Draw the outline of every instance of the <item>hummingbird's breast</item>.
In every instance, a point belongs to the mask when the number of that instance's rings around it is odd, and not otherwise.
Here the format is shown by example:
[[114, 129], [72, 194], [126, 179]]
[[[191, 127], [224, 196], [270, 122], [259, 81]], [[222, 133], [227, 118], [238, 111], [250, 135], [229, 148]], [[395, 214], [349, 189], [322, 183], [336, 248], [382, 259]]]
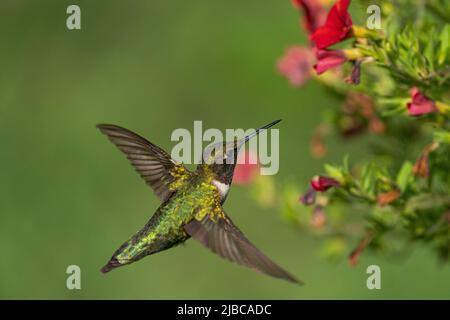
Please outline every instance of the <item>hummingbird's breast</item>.
[[221, 201], [222, 204], [223, 202], [226, 198], [230, 188], [230, 185], [224, 182], [222, 182], [218, 180], [212, 180], [212, 184], [217, 188], [217, 190], [219, 193]]
[[234, 170], [234, 165], [220, 164], [215, 164], [211, 165], [200, 165], [197, 171], [199, 177], [202, 177], [202, 181], [208, 184], [212, 187], [211, 193], [218, 194], [220, 204], [223, 204], [227, 196], [230, 189], [233, 174]]

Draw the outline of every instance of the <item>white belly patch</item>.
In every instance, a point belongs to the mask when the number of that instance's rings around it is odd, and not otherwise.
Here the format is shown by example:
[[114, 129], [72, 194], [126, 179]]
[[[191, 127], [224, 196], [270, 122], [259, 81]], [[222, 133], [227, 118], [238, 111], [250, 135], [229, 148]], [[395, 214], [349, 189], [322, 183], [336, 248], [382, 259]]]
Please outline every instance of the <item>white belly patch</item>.
[[229, 190], [230, 186], [227, 184], [220, 182], [216, 180], [213, 180], [212, 182], [217, 188], [222, 198], [226, 196]]

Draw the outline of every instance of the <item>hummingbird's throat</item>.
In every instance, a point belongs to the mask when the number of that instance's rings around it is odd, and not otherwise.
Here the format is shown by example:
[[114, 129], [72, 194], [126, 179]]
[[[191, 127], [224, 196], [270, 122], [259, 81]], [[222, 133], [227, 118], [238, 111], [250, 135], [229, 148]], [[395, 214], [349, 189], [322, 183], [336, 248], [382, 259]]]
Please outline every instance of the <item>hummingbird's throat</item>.
[[227, 184], [214, 179], [213, 181], [212, 179], [212, 184], [217, 188], [222, 199], [225, 198], [229, 190], [230, 186]]

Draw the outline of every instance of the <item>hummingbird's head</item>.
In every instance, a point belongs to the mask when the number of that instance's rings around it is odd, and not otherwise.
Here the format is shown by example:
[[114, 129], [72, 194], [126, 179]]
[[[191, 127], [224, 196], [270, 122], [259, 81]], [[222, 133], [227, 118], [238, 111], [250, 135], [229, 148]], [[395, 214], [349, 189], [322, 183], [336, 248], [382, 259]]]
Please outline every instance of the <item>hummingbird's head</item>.
[[205, 165], [210, 169], [213, 174], [213, 179], [218, 182], [226, 186], [231, 184], [234, 171], [239, 151], [245, 144], [247, 141], [256, 136], [261, 132], [271, 127], [282, 120], [276, 120], [258, 129], [241, 139], [234, 138], [234, 141], [226, 141], [212, 144], [205, 148], [202, 160], [204, 165]]

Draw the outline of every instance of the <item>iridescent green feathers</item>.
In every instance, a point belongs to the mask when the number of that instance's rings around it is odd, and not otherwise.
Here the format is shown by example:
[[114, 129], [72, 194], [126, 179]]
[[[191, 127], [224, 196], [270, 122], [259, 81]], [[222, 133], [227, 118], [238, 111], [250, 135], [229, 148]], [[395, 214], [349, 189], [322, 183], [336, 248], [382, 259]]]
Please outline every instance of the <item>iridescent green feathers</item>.
[[[214, 173], [205, 168], [194, 173], [189, 171], [182, 165], [175, 162], [165, 151], [138, 135], [128, 130], [114, 125], [102, 124], [97, 126], [126, 156], [139, 174], [154, 191], [162, 203], [158, 211], [158, 220], [154, 215], [147, 225], [138, 233], [132, 237], [133, 241], [124, 244], [123, 249], [134, 253], [130, 245], [149, 246], [140, 250], [150, 254], [164, 249], [164, 246], [171, 247], [184, 233], [194, 238], [215, 253], [228, 260], [251, 268], [268, 275], [301, 284], [297, 279], [285, 271], [267, 257], [252, 244], [246, 238], [225, 213], [221, 205], [219, 191], [213, 183]], [[121, 247], [102, 270], [106, 272], [120, 265]], [[156, 245], [153, 238], [158, 239], [159, 243], [164, 245], [156, 251], [152, 252], [151, 247]], [[169, 231], [160, 231], [166, 223]], [[178, 238], [171, 241], [171, 237]]]

